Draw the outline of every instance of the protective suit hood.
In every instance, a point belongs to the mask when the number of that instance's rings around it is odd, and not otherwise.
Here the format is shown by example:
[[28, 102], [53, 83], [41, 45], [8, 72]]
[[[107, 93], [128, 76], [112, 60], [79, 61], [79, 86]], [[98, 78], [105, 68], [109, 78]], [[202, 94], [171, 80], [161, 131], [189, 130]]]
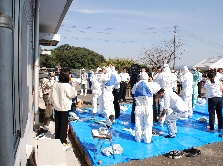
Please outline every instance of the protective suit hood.
[[147, 80], [148, 82], [148, 74], [145, 72], [141, 72], [140, 79], [141, 80]]
[[168, 64], [164, 64], [162, 70], [164, 72], [171, 72]]
[[184, 66], [182, 70], [183, 74], [188, 73], [186, 72], [190, 72], [189, 71], [187, 66]]
[[112, 71], [110, 67], [107, 67], [106, 69], [106, 73], [112, 73]]

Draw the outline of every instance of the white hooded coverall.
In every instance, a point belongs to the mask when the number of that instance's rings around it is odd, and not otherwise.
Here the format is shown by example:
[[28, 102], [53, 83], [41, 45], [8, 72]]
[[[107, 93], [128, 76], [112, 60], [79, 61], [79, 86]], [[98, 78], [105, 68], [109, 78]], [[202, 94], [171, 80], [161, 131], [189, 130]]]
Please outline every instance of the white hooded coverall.
[[102, 82], [103, 74], [101, 73], [97, 73], [93, 74], [93, 75], [90, 80], [91, 80], [92, 84], [92, 112], [93, 114], [97, 113], [97, 100], [98, 102], [98, 114], [102, 114], [103, 108], [103, 104], [102, 87]]
[[163, 108], [167, 110], [170, 108], [174, 111], [169, 115], [167, 116], [166, 117], [165, 121], [167, 126], [168, 132], [171, 137], [173, 137], [175, 136], [177, 132], [176, 121], [179, 119], [185, 119], [185, 118], [187, 114], [188, 109], [185, 103], [182, 99], [183, 98], [179, 97], [176, 93], [170, 91], [168, 92], [165, 91], [163, 98], [164, 100], [164, 106]]
[[192, 117], [193, 112], [192, 107], [192, 99], [193, 87], [192, 89], [193, 83], [193, 74], [188, 70], [187, 66], [184, 66], [182, 72], [183, 70], [183, 76], [181, 77], [182, 87], [182, 98], [185, 103], [186, 104], [188, 108], [188, 113], [186, 114], [190, 117]]
[[[164, 64], [163, 68], [162, 69], [162, 73], [153, 81], [158, 83], [159, 83], [159, 84], [165, 91], [165, 92], [169, 91], [173, 92], [173, 86], [174, 88], [176, 81], [177, 83], [177, 78], [175, 74], [173, 73], [171, 73], [170, 69], [168, 64]], [[159, 98], [160, 110], [161, 112], [163, 109], [164, 104], [164, 100], [163, 98]], [[166, 116], [165, 114], [161, 122], [161, 124], [163, 124], [165, 120]]]
[[112, 93], [114, 86], [116, 82], [116, 76], [114, 74], [113, 75], [111, 70], [108, 66], [108, 68], [106, 68], [106, 72], [103, 76], [102, 82], [103, 80], [102, 87], [103, 103], [104, 110], [106, 119], [106, 125], [111, 125], [111, 121], [109, 120], [109, 116], [112, 115], [116, 116], [115, 115], [114, 107], [113, 100], [114, 102], [114, 97]]
[[142, 73], [140, 77], [141, 80], [133, 86], [132, 90], [132, 94], [134, 94], [135, 102], [136, 100], [135, 115], [135, 140], [140, 143], [143, 138], [145, 143], [150, 143], [151, 141], [152, 135], [153, 115], [153, 107], [152, 109], [153, 101], [153, 94], [157, 93], [160, 89], [161, 88], [159, 84], [155, 82], [148, 82], [148, 77], [147, 73], [143, 72]]

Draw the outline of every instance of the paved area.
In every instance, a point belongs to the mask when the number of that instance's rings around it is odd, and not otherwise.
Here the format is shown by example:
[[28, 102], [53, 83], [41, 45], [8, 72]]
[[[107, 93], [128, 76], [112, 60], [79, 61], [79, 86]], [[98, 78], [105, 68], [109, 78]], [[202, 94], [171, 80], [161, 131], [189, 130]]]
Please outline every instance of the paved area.
[[[72, 138], [68, 135], [68, 142], [70, 142], [71, 148], [65, 151], [64, 152], [65, 157], [66, 161], [66, 165], [69, 166], [80, 166], [80, 162], [79, 164], [78, 160], [75, 155], [76, 150], [74, 150], [79, 148], [75, 148]], [[49, 126], [46, 126], [41, 123], [40, 122], [40, 127], [44, 129], [44, 130], [48, 130], [48, 131], [45, 135], [46, 138], [48, 138], [47, 140], [54, 139], [55, 139], [54, 132], [55, 134], [55, 123], [52, 121], [51, 121]], [[45, 106], [44, 102], [42, 98], [40, 98], [39, 101], [39, 106], [41, 109], [45, 109]], [[35, 148], [38, 144], [38, 140], [43, 140], [45, 139], [41, 139], [35, 140], [35, 138], [33, 144]], [[54, 143], [54, 141], [52, 140], [52, 142], [49, 142], [49, 145]], [[55, 147], [59, 147], [61, 146], [55, 145], [53, 146]], [[34, 138], [36, 135], [36, 133], [34, 133]], [[53, 167], [54, 166], [56, 165], [52, 163]], [[70, 139], [70, 137], [71, 138], [71, 142]], [[48, 160], [51, 161], [51, 159]]]

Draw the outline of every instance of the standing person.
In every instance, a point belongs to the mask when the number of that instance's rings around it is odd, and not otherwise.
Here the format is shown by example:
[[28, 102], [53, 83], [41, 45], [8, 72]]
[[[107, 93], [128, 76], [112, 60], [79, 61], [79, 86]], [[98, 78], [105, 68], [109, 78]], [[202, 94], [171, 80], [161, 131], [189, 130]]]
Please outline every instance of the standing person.
[[153, 78], [154, 82], [157, 82], [159, 79], [160, 75], [162, 72], [162, 67], [160, 66], [158, 67], [157, 68], [157, 72], [155, 73], [153, 73]]
[[185, 103], [182, 99], [182, 98], [172, 91], [166, 91], [162, 88], [157, 92], [157, 96], [161, 98], [162, 96], [164, 100], [164, 104], [163, 109], [161, 115], [158, 119], [159, 120], [163, 120], [163, 118], [167, 111], [171, 108], [172, 112], [170, 115], [166, 116], [165, 123], [166, 121], [167, 128], [169, 135], [163, 137], [168, 138], [173, 138], [176, 136], [177, 132], [176, 121], [179, 119], [185, 119], [187, 112], [188, 109]]
[[175, 72], [175, 70], [171, 70], [172, 77], [175, 78], [173, 84], [173, 88], [172, 88], [175, 93], [178, 93], [176, 92], [177, 84], [177, 76]]
[[112, 116], [113, 120], [115, 117], [115, 113], [113, 101], [114, 101], [114, 97], [112, 93], [114, 86], [116, 82], [116, 77], [112, 72], [110, 67], [107, 67], [103, 76], [102, 83], [102, 88], [103, 104], [106, 120], [106, 124], [107, 126], [111, 126], [112, 124], [112, 120], [110, 119]]
[[215, 117], [215, 110], [218, 118], [218, 130], [221, 131], [222, 129], [222, 93], [223, 87], [222, 82], [221, 82], [217, 79], [215, 79], [215, 73], [213, 72], [209, 72], [207, 75], [208, 78], [206, 79], [209, 80], [205, 83], [204, 88], [207, 89], [209, 98], [208, 99], [209, 118], [209, 123], [210, 129], [207, 130], [207, 132], [211, 132], [214, 131]]
[[92, 69], [88, 72], [88, 77], [89, 89], [91, 89], [92, 83], [90, 79], [94, 73]]
[[92, 76], [90, 79], [92, 83], [92, 112], [93, 118], [94, 116], [97, 112], [97, 101], [99, 105], [98, 106], [98, 111], [99, 117], [100, 117], [104, 116], [102, 115], [103, 109], [103, 105], [102, 88], [102, 80], [103, 76], [102, 69], [98, 67], [96, 71]]
[[77, 96], [77, 92], [75, 89], [75, 82], [72, 83], [72, 87], [69, 83], [69, 72], [64, 70], [63, 72], [63, 69], [59, 75], [59, 82], [56, 82], [52, 87], [51, 94], [50, 92], [51, 101], [54, 107], [55, 111], [55, 139], [60, 139], [61, 143], [66, 147], [68, 146], [67, 143], [66, 137], [67, 137], [68, 117], [68, 111], [71, 110], [71, 98], [75, 98]]
[[113, 73], [116, 77], [116, 82], [114, 86], [114, 88], [112, 92], [112, 93], [114, 97], [114, 102], [113, 100], [114, 105], [115, 115], [115, 119], [118, 119], [120, 116], [120, 105], [118, 101], [119, 93], [118, 95], [118, 90], [120, 87], [120, 83], [121, 79], [118, 73], [119, 69], [116, 67], [115, 66], [115, 71]]
[[200, 68], [197, 68], [198, 73], [199, 75], [198, 82], [197, 87], [198, 85], [198, 97], [201, 98], [201, 94], [202, 82], [202, 73], [200, 72]]
[[85, 93], [85, 97], [87, 93], [87, 80], [88, 76], [86, 72], [85, 73], [85, 69], [82, 69], [81, 80], [81, 94], [79, 95], [83, 95], [83, 91]]
[[216, 77], [214, 77], [218, 80], [219, 80], [223, 77], [223, 73], [221, 72], [223, 72], [222, 68], [218, 68], [220, 69], [216, 69]]
[[182, 68], [181, 70], [180, 68], [177, 74], [177, 92], [179, 96], [181, 89], [182, 91], [182, 85], [181, 78], [183, 74], [182, 72]]
[[192, 90], [193, 82], [193, 74], [188, 70], [187, 66], [184, 66], [183, 69], [183, 76], [181, 77], [182, 87], [182, 98], [183, 100], [186, 104], [188, 108], [187, 116], [190, 118], [192, 118], [193, 113], [192, 106], [192, 98], [193, 88]]
[[148, 75], [146, 72], [142, 72], [140, 76], [140, 81], [133, 86], [132, 90], [132, 94], [134, 94], [135, 102], [136, 100], [135, 115], [135, 140], [140, 143], [143, 138], [145, 143], [150, 143], [151, 141], [152, 135], [153, 115], [152, 104], [153, 106], [153, 94], [157, 93], [160, 88], [161, 88], [159, 84], [155, 82], [148, 82]]
[[123, 70], [122, 74], [121, 72], [120, 75], [121, 80], [120, 84], [119, 99], [120, 102], [122, 98], [124, 102], [126, 102], [125, 95], [126, 97], [126, 92], [128, 81], [129, 83], [130, 77], [129, 75], [126, 71], [126, 67], [124, 67]]
[[[137, 73], [132, 73], [130, 79], [130, 83], [131, 89], [132, 91], [133, 86], [138, 82], [139, 78], [139, 74]], [[131, 95], [133, 99], [132, 107], [131, 116], [131, 123], [135, 123], [135, 104], [136, 106], [135, 101], [134, 95], [131, 90]]]
[[[153, 97], [153, 122], [157, 122], [159, 120], [157, 120], [159, 113], [158, 114], [159, 106], [157, 103], [158, 103], [158, 98], [157, 100], [156, 95], [154, 92]], [[148, 77], [148, 82], [153, 82], [153, 80], [152, 73], [151, 73], [148, 75], [149, 79]]]
[[[164, 64], [163, 68], [162, 69], [162, 73], [158, 76], [160, 77], [157, 77], [155, 81], [161, 86], [161, 88], [165, 89], [166, 93], [168, 91], [173, 92], [173, 88], [176, 82], [177, 78], [175, 75], [176, 74], [171, 73], [170, 69], [168, 64]], [[164, 100], [163, 98], [159, 98], [160, 111], [164, 110], [163, 109], [164, 104]], [[165, 116], [166, 116], [165, 114], [163, 118], [160, 122], [160, 124], [162, 127], [165, 120]]]
[[193, 86], [191, 87], [193, 87], [192, 102], [192, 107], [195, 107], [197, 101], [198, 95], [198, 85], [197, 87], [198, 84], [199, 74], [197, 70], [195, 69], [197, 68], [193, 68], [191, 72], [192, 72], [193, 76]]
[[155, 67], [153, 67], [152, 70], [151, 76], [154, 77], [156, 75], [157, 71]]
[[52, 109], [49, 97], [49, 95], [51, 88], [51, 83], [47, 77], [44, 77], [41, 81], [42, 92], [43, 94], [43, 99], [45, 103], [46, 108], [44, 114], [44, 125], [47, 125], [47, 127], [50, 123], [50, 117], [52, 114]]

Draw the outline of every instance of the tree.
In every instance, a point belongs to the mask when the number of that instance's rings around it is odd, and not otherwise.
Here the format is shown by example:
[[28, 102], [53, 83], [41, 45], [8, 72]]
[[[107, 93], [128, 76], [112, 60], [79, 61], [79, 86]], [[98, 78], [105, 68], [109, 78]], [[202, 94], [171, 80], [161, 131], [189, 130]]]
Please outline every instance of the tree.
[[85, 48], [76, 47], [65, 44], [66, 45], [62, 45], [52, 50], [51, 51], [51, 56], [46, 56], [48, 57], [41, 56], [40, 61], [40, 66], [43, 66], [49, 68], [55, 67], [56, 64], [60, 64], [61, 67], [67, 67], [73, 69], [78, 69], [82, 68], [91, 69], [96, 69], [101, 63], [105, 61], [105, 58], [101, 55], [95, 52]]
[[[182, 53], [180, 50], [181, 48], [184, 44], [179, 40], [178, 44], [177, 42], [174, 49], [173, 43], [172, 39], [171, 41], [167, 42], [163, 45], [153, 45], [152, 48], [148, 49], [143, 48], [143, 51], [141, 52], [141, 56], [139, 59], [139, 61], [148, 66], [153, 67], [164, 66], [162, 65], [172, 63], [175, 58], [179, 58], [180, 57], [175, 54], [181, 55]], [[173, 56], [176, 55], [176, 57]]]

